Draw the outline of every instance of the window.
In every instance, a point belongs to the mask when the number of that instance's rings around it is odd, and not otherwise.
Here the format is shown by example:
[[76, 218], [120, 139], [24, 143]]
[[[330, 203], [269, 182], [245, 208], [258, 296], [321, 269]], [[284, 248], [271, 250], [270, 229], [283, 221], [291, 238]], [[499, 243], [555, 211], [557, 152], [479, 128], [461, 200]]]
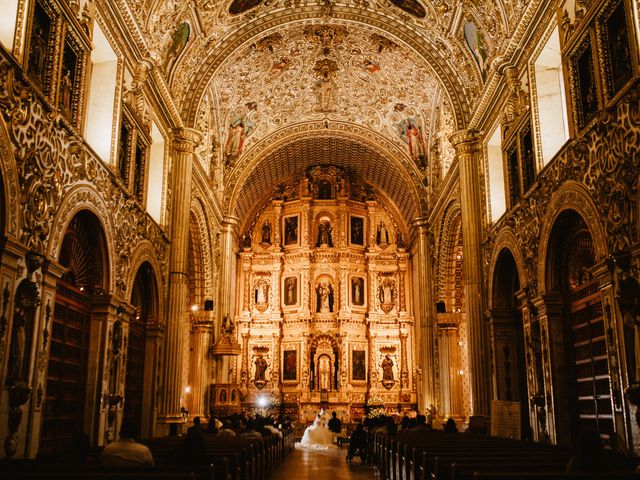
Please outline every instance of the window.
[[11, 52], [13, 47], [17, 16], [18, 4], [19, 0], [3, 0], [3, 4], [2, 15], [0, 15], [0, 43], [4, 46], [7, 51]]
[[100, 158], [106, 163], [111, 163], [111, 150], [113, 131], [118, 64], [116, 55], [100, 27], [99, 23], [95, 22], [93, 32], [93, 40], [94, 48], [91, 53], [90, 88], [88, 94], [87, 118], [84, 132], [86, 141]]
[[533, 67], [535, 80], [532, 93], [536, 99], [535, 106], [539, 122], [539, 151], [541, 155], [543, 167], [549, 162], [569, 138], [566, 104], [558, 28], [556, 27], [552, 32], [534, 62]]
[[488, 201], [490, 217], [495, 223], [506, 211], [506, 199], [503, 156], [501, 146], [501, 128], [498, 124], [487, 143], [488, 167]]

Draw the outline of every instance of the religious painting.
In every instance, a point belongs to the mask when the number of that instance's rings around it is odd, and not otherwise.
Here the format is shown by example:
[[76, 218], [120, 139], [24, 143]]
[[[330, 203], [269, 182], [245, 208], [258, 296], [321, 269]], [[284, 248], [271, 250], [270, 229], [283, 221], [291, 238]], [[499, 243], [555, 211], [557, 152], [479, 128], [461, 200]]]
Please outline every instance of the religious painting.
[[282, 296], [284, 301], [284, 306], [293, 306], [297, 305], [297, 276], [293, 276], [291, 277], [287, 277], [284, 279], [283, 292]]
[[219, 395], [219, 403], [226, 403], [227, 401], [227, 390], [223, 388], [223, 389], [220, 390]]
[[190, 25], [186, 22], [182, 22], [175, 27], [170, 45], [165, 55], [163, 65], [164, 72], [168, 74], [175, 64], [178, 58], [187, 45], [190, 35]]
[[77, 81], [78, 56], [69, 44], [65, 42], [60, 78], [58, 100], [58, 106], [62, 114], [69, 120], [73, 121], [74, 105], [74, 93]]
[[416, 0], [390, 0], [395, 6], [412, 15], [418, 18], [426, 18], [426, 11], [423, 5], [422, 5]]
[[364, 306], [365, 301], [364, 278], [360, 277], [351, 277], [351, 301], [353, 306]]
[[605, 55], [607, 66], [606, 73], [608, 90], [611, 98], [616, 95], [633, 76], [633, 65], [630, 41], [627, 15], [624, 0], [612, 4], [612, 8], [608, 9], [611, 13], [600, 26], [602, 30], [605, 49]]
[[283, 355], [283, 381], [297, 381], [297, 350], [293, 349], [291, 350], [284, 350]]
[[283, 237], [285, 246], [298, 244], [299, 236], [298, 232], [299, 228], [299, 219], [298, 215], [292, 215], [284, 218], [284, 233]]
[[352, 381], [366, 381], [366, 352], [363, 350], [352, 350]]
[[39, 87], [45, 89], [46, 71], [49, 60], [49, 44], [51, 36], [52, 26], [51, 18], [39, 2], [35, 4], [29, 40], [29, 51], [27, 67], [27, 72], [29, 76]]
[[229, 14], [235, 15], [243, 13], [261, 4], [263, 0], [233, 0], [229, 7]]
[[589, 35], [587, 34], [573, 58], [572, 66], [573, 74], [573, 91], [575, 98], [576, 111], [575, 111], [577, 123], [580, 128], [584, 128], [595, 116], [598, 110], [598, 101], [593, 52]]
[[478, 65], [483, 78], [485, 77], [487, 66], [487, 54], [484, 33], [478, 28], [474, 22], [469, 21], [464, 24], [464, 37], [467, 45]]
[[398, 125], [398, 130], [400, 135], [408, 147], [409, 154], [414, 161], [423, 169], [426, 165], [426, 147], [423, 135], [421, 122], [419, 118], [412, 116], [408, 116], [401, 121]]
[[225, 148], [224, 152], [226, 165], [231, 166], [233, 162], [239, 158], [242, 153], [246, 138], [250, 136], [254, 129], [254, 124], [248, 117], [243, 115], [244, 116], [237, 116], [230, 122], [229, 127], [227, 140], [225, 144]]
[[350, 216], [350, 243], [356, 245], [364, 245], [364, 220], [362, 217]]

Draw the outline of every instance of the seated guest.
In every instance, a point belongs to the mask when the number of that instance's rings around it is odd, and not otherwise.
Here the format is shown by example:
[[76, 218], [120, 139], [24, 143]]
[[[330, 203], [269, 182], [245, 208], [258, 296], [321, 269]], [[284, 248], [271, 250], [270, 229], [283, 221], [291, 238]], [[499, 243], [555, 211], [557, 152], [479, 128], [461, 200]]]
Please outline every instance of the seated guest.
[[190, 431], [186, 436], [184, 441], [173, 454], [172, 460], [175, 465], [186, 466], [199, 466], [206, 465], [208, 462], [203, 435], [196, 431]]
[[342, 423], [337, 417], [336, 411], [332, 412], [332, 418], [329, 420], [328, 425], [329, 430], [335, 433], [340, 434], [342, 429]]
[[413, 430], [417, 432], [426, 431], [431, 431], [432, 429], [431, 425], [427, 423], [427, 419], [425, 415], [418, 415], [416, 418], [417, 427]]
[[232, 427], [231, 421], [226, 419], [223, 423], [222, 428], [218, 430], [217, 436], [230, 436], [232, 437], [237, 435], [236, 434]]
[[100, 458], [100, 465], [110, 467], [136, 467], [153, 466], [154, 462], [153, 457], [149, 449], [144, 445], [137, 443], [134, 439], [135, 431], [135, 427], [132, 422], [123, 421], [120, 431], [119, 440], [108, 445], [104, 448]]
[[458, 432], [455, 420], [453, 418], [449, 418], [446, 422], [444, 429], [443, 428], [444, 433], [456, 433]]
[[201, 424], [201, 420], [199, 416], [197, 416], [193, 418], [193, 426], [189, 427], [187, 431], [187, 434], [192, 433], [203, 433], [203, 428]]
[[356, 430], [352, 434], [349, 440], [349, 450], [347, 458], [347, 461], [351, 461], [352, 458], [357, 454], [359, 454], [363, 462], [366, 460], [366, 447], [367, 439], [365, 431], [362, 423], [357, 425]]
[[248, 438], [250, 439], [254, 438], [258, 439], [262, 438], [262, 436], [255, 428], [255, 424], [254, 420], [251, 419], [247, 421], [246, 427], [244, 432], [240, 434], [241, 439], [242, 438]]

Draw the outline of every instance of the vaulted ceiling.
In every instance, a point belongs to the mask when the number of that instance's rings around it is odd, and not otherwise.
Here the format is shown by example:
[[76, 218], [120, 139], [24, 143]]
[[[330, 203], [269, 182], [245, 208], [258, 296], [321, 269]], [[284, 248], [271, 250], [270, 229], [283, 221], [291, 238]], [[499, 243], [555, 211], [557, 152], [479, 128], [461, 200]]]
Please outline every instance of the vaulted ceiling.
[[[471, 2], [436, 0], [127, 0], [157, 66], [164, 70], [170, 90], [186, 124], [205, 131], [205, 140], [198, 153], [205, 169], [215, 169], [221, 199], [229, 213], [243, 215], [252, 210], [249, 204], [259, 198], [267, 198], [277, 179], [299, 174], [312, 161], [329, 161], [365, 177], [388, 196], [406, 217], [420, 215], [422, 190], [435, 173], [442, 177], [454, 154], [447, 138], [454, 130], [465, 126], [477, 101], [492, 60], [509, 39], [527, 3], [517, 0], [475, 0]], [[297, 125], [327, 130], [327, 124], [341, 125], [340, 130], [350, 138], [331, 142], [329, 132], [315, 133], [324, 140], [297, 140], [275, 152], [273, 142], [282, 142], [286, 131], [297, 136]], [[328, 156], [317, 155], [317, 148], [331, 148]], [[414, 126], [419, 136], [412, 138], [408, 127]], [[400, 173], [392, 178], [390, 167]], [[386, 146], [377, 149], [375, 139]]]

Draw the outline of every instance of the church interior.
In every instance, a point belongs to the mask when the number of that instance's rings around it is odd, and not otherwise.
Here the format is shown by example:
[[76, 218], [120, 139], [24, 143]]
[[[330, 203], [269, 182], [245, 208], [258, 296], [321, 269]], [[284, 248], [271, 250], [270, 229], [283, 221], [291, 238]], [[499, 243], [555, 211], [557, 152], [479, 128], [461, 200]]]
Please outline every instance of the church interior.
[[433, 421], [483, 425], [488, 434], [571, 448], [583, 431], [596, 432], [605, 446], [637, 451], [640, 440], [640, 34], [639, 0], [26, 0], [2, 0], [0, 36], [0, 458], [31, 459], [62, 446], [81, 430], [97, 448], [115, 441], [123, 421], [134, 423], [139, 440], [181, 434], [194, 418], [268, 412], [308, 425], [323, 406], [349, 425], [373, 415], [426, 415]]

